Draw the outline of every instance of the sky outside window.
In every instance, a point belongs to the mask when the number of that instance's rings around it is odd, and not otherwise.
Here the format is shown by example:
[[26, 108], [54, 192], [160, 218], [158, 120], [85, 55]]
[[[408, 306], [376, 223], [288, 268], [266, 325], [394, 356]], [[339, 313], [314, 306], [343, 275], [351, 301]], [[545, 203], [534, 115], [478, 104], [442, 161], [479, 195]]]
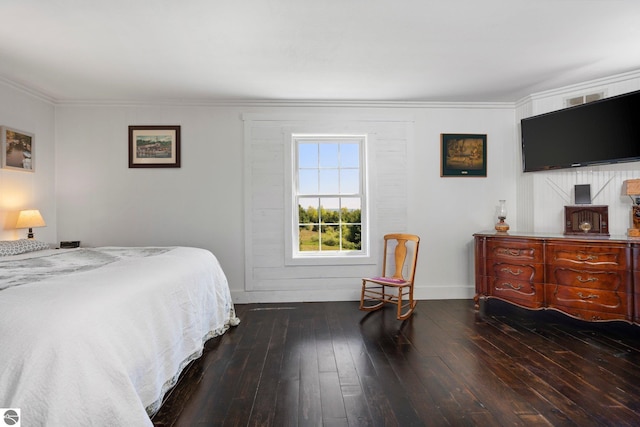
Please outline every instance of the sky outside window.
[[[346, 195], [358, 195], [360, 191], [360, 148], [358, 143], [318, 142], [305, 142], [298, 145], [299, 156], [298, 161], [298, 190], [300, 195], [319, 194]], [[327, 209], [339, 209], [339, 207], [346, 207], [350, 209], [360, 209], [360, 202], [351, 198], [341, 198], [342, 202], [341, 206], [323, 206]]]

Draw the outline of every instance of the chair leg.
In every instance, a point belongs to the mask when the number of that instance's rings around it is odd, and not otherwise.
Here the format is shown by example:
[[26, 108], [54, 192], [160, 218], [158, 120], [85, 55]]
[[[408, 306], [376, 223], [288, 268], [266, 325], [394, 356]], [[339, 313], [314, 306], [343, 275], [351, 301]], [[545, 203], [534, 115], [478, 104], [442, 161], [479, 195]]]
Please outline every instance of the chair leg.
[[[403, 288], [399, 286], [398, 290], [397, 309], [397, 320], [405, 320], [412, 315], [417, 303], [413, 298], [413, 289], [410, 288], [408, 294], [408, 300], [406, 304], [403, 304]], [[407, 307], [409, 308], [403, 313], [402, 308]]]
[[[366, 293], [366, 285], [367, 281], [363, 279], [362, 284], [360, 306], [360, 310], [367, 311], [373, 311], [382, 308], [385, 303], [384, 299], [385, 289], [384, 285], [381, 285], [381, 293], [379, 298], [366, 299], [367, 294]], [[374, 300], [378, 300], [378, 304], [369, 305], [365, 305], [366, 301], [371, 301]]]

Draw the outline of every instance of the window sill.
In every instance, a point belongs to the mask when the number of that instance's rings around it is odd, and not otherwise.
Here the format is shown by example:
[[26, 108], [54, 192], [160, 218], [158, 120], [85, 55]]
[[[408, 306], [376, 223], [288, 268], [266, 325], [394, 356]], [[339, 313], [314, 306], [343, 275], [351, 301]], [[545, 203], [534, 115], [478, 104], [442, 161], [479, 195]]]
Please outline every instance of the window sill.
[[306, 265], [311, 266], [325, 265], [329, 266], [334, 265], [373, 265], [376, 264], [371, 255], [318, 255], [316, 256], [307, 256], [289, 257], [285, 262], [286, 265], [291, 265], [302, 266]]

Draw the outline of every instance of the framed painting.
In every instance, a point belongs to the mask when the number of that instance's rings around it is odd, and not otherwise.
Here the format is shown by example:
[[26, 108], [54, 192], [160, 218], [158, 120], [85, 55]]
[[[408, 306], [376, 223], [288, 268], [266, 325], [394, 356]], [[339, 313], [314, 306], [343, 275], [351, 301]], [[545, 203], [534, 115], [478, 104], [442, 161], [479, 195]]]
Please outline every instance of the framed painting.
[[129, 126], [129, 168], [173, 168], [180, 167], [180, 126], [160, 126]]
[[487, 177], [487, 134], [441, 134], [441, 177]]
[[10, 128], [3, 125], [0, 129], [1, 133], [2, 157], [2, 168], [30, 172], [35, 172], [35, 138], [34, 134]]

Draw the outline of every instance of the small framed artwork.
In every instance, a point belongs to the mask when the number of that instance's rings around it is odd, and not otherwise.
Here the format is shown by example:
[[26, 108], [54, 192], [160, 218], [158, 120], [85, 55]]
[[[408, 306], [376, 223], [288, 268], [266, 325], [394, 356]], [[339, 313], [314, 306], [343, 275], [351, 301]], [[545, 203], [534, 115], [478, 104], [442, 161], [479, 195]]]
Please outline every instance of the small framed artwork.
[[160, 126], [129, 126], [129, 168], [180, 168], [180, 126]]
[[441, 134], [441, 177], [487, 177], [487, 134]]
[[0, 129], [1, 133], [2, 157], [2, 168], [16, 170], [31, 172], [35, 172], [35, 138], [34, 134], [10, 128], [3, 125]]

